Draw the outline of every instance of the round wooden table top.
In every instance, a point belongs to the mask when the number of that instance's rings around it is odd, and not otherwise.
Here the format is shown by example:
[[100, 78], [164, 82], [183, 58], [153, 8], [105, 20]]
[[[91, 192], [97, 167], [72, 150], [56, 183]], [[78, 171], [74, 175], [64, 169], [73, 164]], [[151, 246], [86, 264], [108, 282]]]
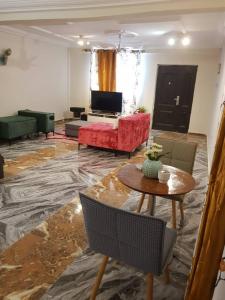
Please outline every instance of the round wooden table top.
[[170, 172], [170, 180], [166, 183], [161, 183], [156, 179], [152, 179], [144, 176], [141, 170], [137, 168], [136, 164], [128, 164], [120, 169], [117, 175], [118, 179], [125, 185], [134, 190], [144, 193], [148, 194], [161, 196], [176, 195], [180, 195], [185, 194], [189, 192], [194, 189], [195, 185], [195, 181], [193, 177], [188, 173], [177, 168], [170, 166], [164, 165], [162, 168]]

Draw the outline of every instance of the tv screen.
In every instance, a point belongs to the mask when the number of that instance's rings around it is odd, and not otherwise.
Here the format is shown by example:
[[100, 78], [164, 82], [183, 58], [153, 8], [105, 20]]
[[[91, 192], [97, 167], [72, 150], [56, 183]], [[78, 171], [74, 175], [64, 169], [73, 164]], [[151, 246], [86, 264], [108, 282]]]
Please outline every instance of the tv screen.
[[122, 93], [118, 92], [110, 92], [96, 91], [92, 91], [91, 94], [91, 109], [93, 110], [109, 112], [121, 112], [122, 110]]

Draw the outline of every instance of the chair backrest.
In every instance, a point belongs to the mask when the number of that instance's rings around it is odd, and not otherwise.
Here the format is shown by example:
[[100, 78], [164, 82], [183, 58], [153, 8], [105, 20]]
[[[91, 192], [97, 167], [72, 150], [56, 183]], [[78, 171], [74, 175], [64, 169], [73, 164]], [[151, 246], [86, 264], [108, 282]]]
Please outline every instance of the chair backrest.
[[163, 155], [165, 152], [165, 156], [161, 157], [161, 159], [162, 163], [176, 167], [191, 174], [192, 175], [195, 158], [197, 146], [197, 143], [180, 141], [168, 139], [160, 137], [154, 137], [154, 142], [155, 142], [163, 146]]
[[80, 193], [80, 198], [83, 210], [86, 230], [90, 248], [107, 256], [113, 257], [118, 260], [140, 269], [145, 272], [150, 272], [156, 275], [160, 275], [162, 271], [163, 263], [164, 235], [165, 235], [166, 222], [158, 218], [140, 215], [111, 207], [103, 204], [85, 195]]

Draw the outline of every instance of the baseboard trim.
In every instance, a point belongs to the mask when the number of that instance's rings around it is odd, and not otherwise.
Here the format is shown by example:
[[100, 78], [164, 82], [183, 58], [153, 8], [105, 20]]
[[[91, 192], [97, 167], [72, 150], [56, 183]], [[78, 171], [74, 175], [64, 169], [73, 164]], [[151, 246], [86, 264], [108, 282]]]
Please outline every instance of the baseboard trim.
[[200, 133], [196, 133], [188, 132], [187, 134], [198, 136], [202, 136], [207, 137], [207, 135], [205, 134]]

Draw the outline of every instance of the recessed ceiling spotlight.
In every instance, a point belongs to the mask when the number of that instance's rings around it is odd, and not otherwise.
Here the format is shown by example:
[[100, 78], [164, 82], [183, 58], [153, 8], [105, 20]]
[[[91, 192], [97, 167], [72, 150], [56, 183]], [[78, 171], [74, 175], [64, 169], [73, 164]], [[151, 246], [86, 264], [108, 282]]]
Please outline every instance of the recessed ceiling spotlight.
[[186, 36], [182, 38], [181, 42], [183, 46], [187, 46], [190, 45], [191, 41], [190, 37]]
[[84, 45], [84, 41], [81, 39], [80, 38], [77, 42], [77, 43], [79, 46], [83, 46]]
[[175, 38], [172, 37], [168, 39], [168, 45], [170, 46], [174, 46], [176, 42]]

